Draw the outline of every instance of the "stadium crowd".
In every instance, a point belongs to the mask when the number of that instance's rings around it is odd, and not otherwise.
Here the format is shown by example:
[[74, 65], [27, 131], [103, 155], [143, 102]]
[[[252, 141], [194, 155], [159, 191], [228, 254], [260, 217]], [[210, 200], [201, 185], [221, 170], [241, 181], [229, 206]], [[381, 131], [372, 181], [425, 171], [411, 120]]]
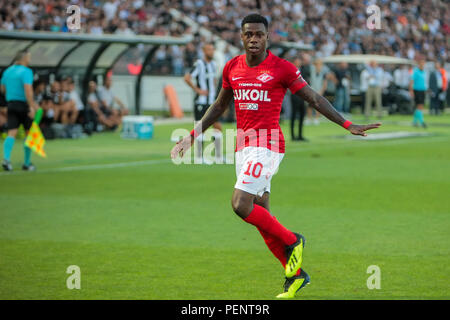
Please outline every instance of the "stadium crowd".
[[[82, 133], [81, 125], [92, 124], [92, 131], [115, 130], [121, 123], [122, 117], [128, 114], [128, 110], [121, 100], [116, 96], [112, 89], [112, 80], [110, 76], [105, 76], [103, 85], [98, 87], [96, 82], [90, 80], [89, 85], [86, 107], [83, 103], [79, 92], [72, 77], [65, 77], [49, 83], [43, 80], [37, 79], [33, 84], [34, 100], [44, 111], [40, 126], [46, 138], [52, 138], [57, 137], [61, 138], [76, 137]], [[5, 102], [0, 105], [0, 131], [6, 131], [6, 124], [7, 120]]]
[[[267, 16], [271, 24], [270, 42], [291, 41], [312, 45], [319, 58], [335, 54], [363, 53], [382, 54], [412, 59], [422, 54], [429, 60], [449, 61], [450, 9], [446, 1], [435, 0], [430, 1], [410, 0], [380, 1], [363, 0], [305, 0], [301, 1], [287, 0], [156, 0], [149, 1], [139, 0], [24, 0], [16, 1], [0, 0], [0, 25], [3, 30], [39, 30], [61, 32], [69, 32], [66, 23], [66, 9], [71, 3], [81, 7], [81, 32], [95, 34], [117, 34], [128, 35], [133, 34], [178, 36], [189, 33], [195, 37], [191, 46], [181, 46], [161, 47], [152, 62], [154, 73], [182, 75], [186, 68], [190, 68], [195, 57], [201, 53], [201, 39], [186, 23], [176, 20], [170, 13], [171, 8], [177, 9], [203, 26], [214, 32], [230, 44], [237, 47], [241, 47], [238, 30], [241, 17], [256, 10]], [[381, 30], [369, 30], [366, 26], [366, 21], [369, 14], [365, 11], [370, 4], [377, 4], [381, 10]]]
[[[170, 9], [176, 9], [219, 36], [233, 46], [241, 47], [239, 29], [242, 16], [257, 10], [267, 17], [271, 23], [270, 42], [289, 41], [312, 45], [314, 56], [289, 52], [285, 58], [292, 61], [300, 57], [299, 64], [303, 74], [313, 73], [321, 58], [334, 54], [381, 54], [412, 59], [422, 58], [436, 63], [436, 69], [442, 68], [442, 63], [449, 62], [450, 8], [444, 1], [394, 0], [365, 1], [351, 0], [305, 0], [301, 1], [287, 0], [149, 0], [26, 0], [14, 1], [0, 0], [0, 28], [8, 30], [27, 30], [61, 32], [71, 32], [66, 25], [67, 7], [72, 4], [81, 7], [81, 33], [131, 35], [136, 34], [170, 36], [192, 35], [193, 41], [185, 46], [159, 46], [150, 64], [151, 74], [165, 74], [184, 75], [202, 54], [201, 46], [206, 40], [185, 23], [171, 16]], [[84, 108], [71, 77], [50, 83], [36, 82], [35, 87], [38, 101], [46, 111], [43, 123], [58, 123], [70, 125], [83, 121], [83, 117], [91, 117], [107, 128], [114, 129], [127, 110], [120, 101], [113, 99], [106, 79], [105, 87], [97, 88], [95, 83], [90, 82], [87, 100], [88, 108]], [[401, 68], [389, 70], [384, 66], [366, 66], [367, 70], [361, 73], [360, 84], [362, 112], [368, 115], [373, 102], [380, 114], [380, 90], [367, 89], [367, 73], [383, 72], [383, 80], [376, 80], [376, 86], [385, 92], [390, 85], [407, 90], [411, 70]], [[342, 64], [332, 70], [321, 71], [321, 77], [327, 77], [318, 82], [328, 84], [324, 89], [320, 83], [316, 89], [324, 93], [332, 88], [335, 106], [340, 112], [350, 113], [350, 87], [351, 77], [348, 65]], [[368, 6], [375, 3], [381, 8], [381, 29], [369, 30], [366, 25], [368, 14], [366, 10]], [[436, 114], [442, 109], [443, 93], [448, 87], [448, 76], [436, 80], [434, 109]], [[224, 54], [226, 60], [233, 58], [226, 47]], [[0, 125], [4, 121], [5, 115], [0, 112]], [[307, 120], [314, 121], [309, 109]], [[91, 116], [81, 110], [92, 110]], [[134, 61], [142, 61], [133, 54]], [[112, 109], [112, 103], [119, 107]]]

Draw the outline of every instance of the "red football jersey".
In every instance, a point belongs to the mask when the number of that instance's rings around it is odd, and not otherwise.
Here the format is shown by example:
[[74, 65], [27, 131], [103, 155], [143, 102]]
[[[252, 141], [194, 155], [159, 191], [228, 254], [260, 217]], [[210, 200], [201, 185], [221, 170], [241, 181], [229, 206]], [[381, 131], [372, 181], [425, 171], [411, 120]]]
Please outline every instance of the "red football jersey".
[[236, 151], [240, 150], [247, 146], [256, 146], [265, 147], [273, 151], [281, 153], [285, 153], [285, 141], [279, 125], [279, 120], [283, 99], [288, 88], [294, 93], [308, 84], [302, 77], [299, 70], [291, 63], [274, 55], [268, 50], [266, 59], [256, 67], [249, 67], [246, 62], [246, 54], [237, 56], [229, 61], [225, 66], [223, 72], [223, 89], [233, 89], [237, 124], [237, 129]]

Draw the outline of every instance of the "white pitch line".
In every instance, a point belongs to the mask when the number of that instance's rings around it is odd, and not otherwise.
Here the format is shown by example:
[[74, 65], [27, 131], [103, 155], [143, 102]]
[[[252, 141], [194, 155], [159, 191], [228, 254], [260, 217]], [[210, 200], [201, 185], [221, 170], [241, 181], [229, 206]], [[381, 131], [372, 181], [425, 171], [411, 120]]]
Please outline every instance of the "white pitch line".
[[[41, 170], [37, 169], [34, 173], [70, 172], [102, 169], [108, 169], [126, 167], [169, 163], [173, 161], [170, 159], [156, 159], [154, 160], [146, 160], [126, 162], [103, 164], [99, 164], [85, 165], [65, 167], [53, 168]], [[386, 140], [382, 141], [376, 141], [376, 144], [369, 143], [367, 144], [356, 144], [350, 147], [357, 147], [355, 148], [364, 147], [386, 145], [394, 145], [408, 143], [418, 143], [429, 142], [429, 140], [438, 141], [448, 140], [449, 136], [428, 136], [427, 139], [415, 140], [414, 137], [403, 139]], [[292, 153], [299, 153], [311, 151], [332, 150], [337, 149], [348, 148], [350, 144], [330, 145], [327, 146], [318, 144], [320, 145], [304, 147], [296, 146], [287, 150], [287, 154]], [[29, 174], [31, 173], [17, 170], [12, 172], [0, 172], [0, 176], [5, 175]]]
[[[79, 166], [63, 167], [40, 170], [38, 168], [34, 173], [41, 173], [62, 172], [83, 171], [87, 170], [106, 169], [126, 167], [145, 165], [159, 164], [164, 163], [168, 163], [172, 161], [169, 159], [160, 159], [156, 160], [147, 160], [127, 162], [113, 163], [107, 164], [103, 164], [83, 165]], [[0, 175], [9, 175], [24, 174], [28, 172], [23, 171], [14, 171], [12, 172], [0, 172]]]

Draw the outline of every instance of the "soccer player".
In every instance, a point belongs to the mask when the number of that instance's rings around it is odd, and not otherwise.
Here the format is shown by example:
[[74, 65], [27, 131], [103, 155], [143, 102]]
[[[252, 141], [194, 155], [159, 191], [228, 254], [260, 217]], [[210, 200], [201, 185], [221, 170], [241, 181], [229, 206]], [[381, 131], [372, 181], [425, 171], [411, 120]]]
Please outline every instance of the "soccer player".
[[[8, 135], [4, 142], [3, 151], [4, 149], [2, 166], [5, 171], [12, 171], [13, 169], [10, 159], [11, 154], [19, 127], [22, 123], [27, 135], [32, 124], [32, 120], [36, 111], [39, 107], [33, 98], [33, 72], [28, 66], [31, 60], [31, 54], [25, 50], [18, 53], [13, 65], [7, 68], [4, 72], [1, 79], [1, 91], [5, 93], [7, 104], [7, 121]], [[35, 167], [31, 162], [31, 149], [24, 145], [24, 162], [22, 169], [26, 171], [34, 171]]]
[[356, 135], [366, 136], [365, 130], [377, 128], [382, 124], [356, 125], [343, 118], [331, 105], [328, 101], [313, 90], [302, 78], [299, 70], [291, 63], [274, 55], [266, 49], [268, 38], [268, 21], [260, 14], [250, 14], [241, 21], [241, 38], [246, 53], [238, 56], [228, 62], [224, 68], [222, 88], [217, 98], [191, 133], [176, 144], [171, 151], [171, 158], [182, 157], [191, 146], [195, 138], [215, 122], [226, 109], [234, 94], [237, 123], [236, 158], [236, 166], [237, 180], [232, 197], [232, 208], [244, 221], [256, 227], [270, 250], [285, 268], [285, 277], [284, 292], [276, 297], [281, 298], [293, 298], [296, 292], [309, 283], [309, 277], [305, 271], [301, 269], [305, 237], [289, 230], [270, 214], [269, 205], [270, 182], [284, 155], [285, 147], [284, 139], [279, 124], [281, 105], [287, 89], [307, 102], [324, 116]]
[[[215, 50], [214, 45], [210, 43], [203, 44], [204, 59], [197, 59], [191, 72], [186, 74], [184, 78], [187, 85], [193, 89], [196, 94], [194, 104], [194, 119], [196, 122], [201, 120], [210, 105], [214, 102], [216, 95], [216, 89], [215, 78], [217, 66], [213, 59]], [[221, 141], [222, 137], [221, 129], [222, 129], [220, 122], [218, 121], [212, 124], [214, 131], [215, 152], [216, 162], [221, 163], [222, 161], [222, 145]], [[201, 135], [196, 139], [197, 143], [197, 150], [198, 154], [196, 156], [199, 160], [195, 162], [201, 162], [202, 158], [202, 145], [203, 136]], [[205, 163], [209, 160], [204, 159]]]

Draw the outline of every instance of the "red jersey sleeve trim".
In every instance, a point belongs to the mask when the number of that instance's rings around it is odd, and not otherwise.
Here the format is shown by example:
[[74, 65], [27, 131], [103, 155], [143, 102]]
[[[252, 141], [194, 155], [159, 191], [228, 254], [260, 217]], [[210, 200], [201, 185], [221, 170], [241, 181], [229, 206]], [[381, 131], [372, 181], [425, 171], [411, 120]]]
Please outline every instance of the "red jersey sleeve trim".
[[295, 79], [292, 84], [289, 86], [289, 90], [290, 90], [292, 94], [294, 94], [299, 90], [306, 86], [307, 85], [306, 81], [302, 81], [299, 79]]

